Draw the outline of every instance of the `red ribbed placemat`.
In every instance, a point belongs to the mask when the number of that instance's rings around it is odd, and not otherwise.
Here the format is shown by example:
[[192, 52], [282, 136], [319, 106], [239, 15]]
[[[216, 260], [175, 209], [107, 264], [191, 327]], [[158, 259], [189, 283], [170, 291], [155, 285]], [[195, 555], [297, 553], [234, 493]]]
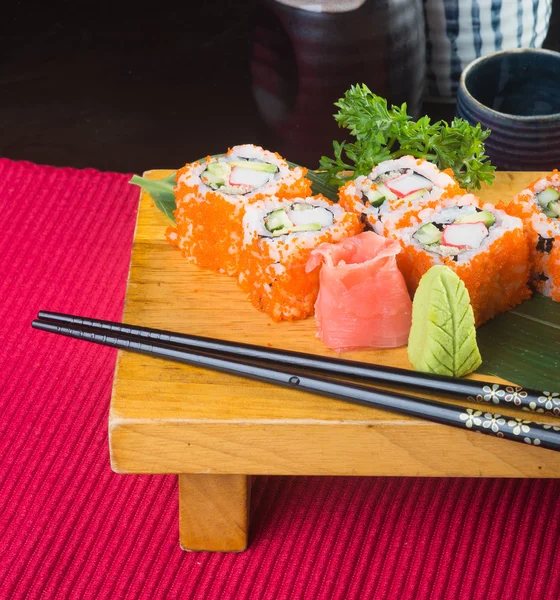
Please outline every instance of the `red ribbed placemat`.
[[117, 320], [121, 317], [139, 190], [127, 184], [128, 176], [87, 170], [57, 169], [1, 159], [0, 164], [0, 428], [0, 599], [207, 599], [478, 598], [559, 599], [560, 595], [560, 482], [551, 480], [271, 477], [255, 478], [252, 497], [250, 549], [242, 554], [185, 553], [178, 548], [177, 482], [173, 476], [116, 475], [109, 469], [107, 417], [116, 351], [34, 331], [29, 324], [40, 308]]

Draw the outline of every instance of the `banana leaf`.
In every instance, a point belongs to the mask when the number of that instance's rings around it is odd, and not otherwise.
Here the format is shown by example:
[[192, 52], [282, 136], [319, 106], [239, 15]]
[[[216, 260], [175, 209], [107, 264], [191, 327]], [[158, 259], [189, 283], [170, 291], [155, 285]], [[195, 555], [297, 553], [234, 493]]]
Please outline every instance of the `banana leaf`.
[[483, 362], [478, 372], [498, 376], [522, 386], [549, 391], [560, 391], [560, 303], [555, 302], [537, 293], [529, 300], [512, 310], [494, 318], [477, 330], [477, 339]]

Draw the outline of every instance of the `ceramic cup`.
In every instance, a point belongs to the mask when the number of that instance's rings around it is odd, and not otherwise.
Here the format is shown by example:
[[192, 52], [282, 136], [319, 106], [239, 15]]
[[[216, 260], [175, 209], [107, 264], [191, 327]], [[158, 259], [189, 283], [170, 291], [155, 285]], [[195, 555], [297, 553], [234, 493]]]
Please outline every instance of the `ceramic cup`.
[[560, 168], [560, 53], [541, 49], [518, 49], [495, 53], [475, 60], [462, 72], [457, 99], [457, 115], [473, 124], [479, 123], [492, 131], [485, 144], [487, 153], [495, 166], [501, 170], [539, 171]]
[[424, 9], [426, 25], [427, 100], [454, 103], [461, 71], [476, 58], [498, 51], [519, 48], [540, 48], [547, 34], [553, 0], [424, 0]]
[[421, 0], [319, 0], [315, 3], [305, 0], [264, 0], [256, 4], [251, 59], [252, 89], [258, 112], [259, 144], [271, 148], [294, 161], [312, 167], [317, 167], [321, 155], [332, 155], [332, 141], [349, 137], [345, 130], [341, 130], [332, 115], [338, 110], [333, 104], [355, 83], [364, 83], [375, 93], [387, 99], [390, 104], [408, 103], [408, 113], [416, 118], [421, 114], [425, 75], [425, 33]]

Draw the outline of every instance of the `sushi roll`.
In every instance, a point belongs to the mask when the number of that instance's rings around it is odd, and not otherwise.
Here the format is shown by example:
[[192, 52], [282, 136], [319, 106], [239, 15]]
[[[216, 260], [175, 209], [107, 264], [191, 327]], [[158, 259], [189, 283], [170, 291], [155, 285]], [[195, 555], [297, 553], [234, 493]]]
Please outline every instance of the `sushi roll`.
[[246, 206], [273, 195], [283, 198], [307, 196], [311, 193], [311, 182], [305, 177], [307, 170], [301, 167], [291, 168], [283, 158], [277, 154], [252, 145], [242, 145], [231, 148], [224, 156], [217, 158], [207, 157], [205, 161], [188, 164], [178, 171], [175, 193], [177, 208], [175, 212], [176, 226], [168, 229], [167, 238], [173, 245], [178, 246], [187, 261], [200, 267], [235, 276], [238, 271], [238, 261], [242, 237], [242, 222]]
[[450, 199], [435, 208], [425, 209], [419, 213], [420, 223], [395, 231], [393, 236], [401, 242], [402, 251], [397, 257], [397, 262], [404, 276], [411, 295], [415, 292], [421, 277], [434, 265], [443, 264], [453, 269], [466, 285], [473, 308], [476, 326], [480, 325], [498, 314], [510, 309], [532, 295], [528, 286], [529, 272], [528, 250], [524, 240], [523, 225], [520, 219], [510, 215], [491, 204], [479, 206]]
[[367, 176], [361, 176], [347, 183], [339, 192], [339, 202], [344, 209], [360, 215], [366, 227], [381, 235], [386, 235], [398, 226], [402, 226], [424, 208], [435, 206], [437, 202], [447, 197], [465, 194], [453, 177], [451, 172], [442, 172], [434, 164], [422, 159], [417, 159], [411, 156], [405, 156], [398, 159], [385, 161], [376, 166]]
[[508, 214], [519, 217], [524, 222], [525, 234], [530, 256], [532, 284], [538, 291], [556, 301], [560, 301], [560, 174], [557, 170], [549, 175], [536, 181], [530, 186], [518, 194], [504, 209]]
[[361, 232], [362, 225], [358, 216], [344, 211], [341, 207], [320, 195], [290, 200], [274, 198], [259, 201], [246, 207], [243, 223], [243, 247], [241, 252], [238, 282], [256, 308], [270, 315], [274, 321], [303, 319], [313, 314], [315, 301], [319, 290], [319, 268], [306, 273], [306, 263], [313, 249], [325, 242], [334, 243]]

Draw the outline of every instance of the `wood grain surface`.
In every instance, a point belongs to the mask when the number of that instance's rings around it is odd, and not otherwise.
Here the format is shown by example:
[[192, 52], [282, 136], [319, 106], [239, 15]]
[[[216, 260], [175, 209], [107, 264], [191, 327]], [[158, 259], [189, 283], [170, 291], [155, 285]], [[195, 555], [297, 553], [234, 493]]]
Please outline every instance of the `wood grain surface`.
[[[560, 477], [560, 456], [555, 452], [363, 407], [219, 373], [119, 351], [109, 418], [111, 461], [115, 471], [125, 473], [288, 474]], [[251, 306], [233, 279], [186, 264], [179, 252], [165, 241], [165, 230], [169, 223], [145, 193], [141, 198], [123, 318], [124, 322], [225, 339], [333, 356], [316, 338], [314, 318], [292, 323], [275, 323]], [[539, 175], [535, 173], [498, 173], [495, 185], [479, 194], [486, 201], [506, 200]], [[410, 368], [405, 348], [391, 350], [348, 352], [344, 357], [375, 363]], [[157, 180], [171, 171], [159, 170], [146, 174]], [[543, 416], [542, 421], [555, 422]]]
[[245, 550], [247, 546], [249, 521], [250, 478], [242, 475], [179, 474], [179, 516], [180, 544], [182, 549], [190, 551], [208, 551], [239, 552]]

